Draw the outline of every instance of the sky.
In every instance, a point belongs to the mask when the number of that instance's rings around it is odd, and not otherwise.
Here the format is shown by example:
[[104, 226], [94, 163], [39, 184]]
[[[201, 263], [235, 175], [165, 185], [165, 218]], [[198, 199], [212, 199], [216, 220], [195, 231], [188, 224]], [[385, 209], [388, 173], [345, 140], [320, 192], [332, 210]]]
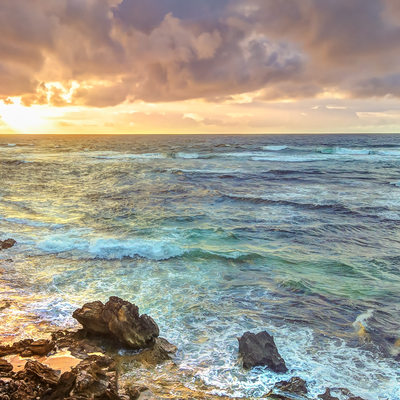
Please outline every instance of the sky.
[[0, 0], [0, 133], [119, 133], [400, 133], [400, 0]]

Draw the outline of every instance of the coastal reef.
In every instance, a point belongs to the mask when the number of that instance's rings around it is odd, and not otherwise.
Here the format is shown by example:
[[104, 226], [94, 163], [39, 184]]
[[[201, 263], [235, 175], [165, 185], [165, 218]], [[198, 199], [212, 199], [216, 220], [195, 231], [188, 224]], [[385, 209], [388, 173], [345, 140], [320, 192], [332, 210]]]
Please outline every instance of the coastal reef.
[[[212, 389], [199, 391], [181, 388], [167, 396], [153, 392], [145, 385], [120, 378], [124, 363], [134, 361], [136, 366], [156, 366], [170, 360], [178, 348], [159, 336], [159, 327], [151, 317], [139, 314], [139, 309], [136, 305], [117, 297], [111, 297], [107, 303], [97, 301], [85, 304], [73, 313], [74, 318], [81, 323], [83, 328], [75, 331], [69, 330], [60, 330], [52, 333], [51, 338], [38, 340], [26, 339], [7, 345], [0, 345], [0, 400], [82, 400], [86, 399], [109, 400], [144, 400], [173, 398], [188, 399], [229, 399], [225, 397], [212, 394]], [[243, 367], [247, 369], [257, 366], [266, 366], [276, 372], [287, 372], [288, 368], [279, 353], [272, 336], [264, 331], [257, 334], [246, 332], [239, 340], [239, 354], [243, 360]], [[293, 376], [290, 380], [277, 382], [273, 389], [262, 398], [279, 400], [302, 399], [309, 400], [306, 380]], [[348, 400], [363, 400], [342, 388], [332, 390], [328, 388], [317, 398], [324, 400], [337, 400], [334, 394], [339, 391], [341, 398]], [[176, 379], [178, 383], [180, 377], [177, 371]], [[157, 374], [156, 367], [153, 374]]]

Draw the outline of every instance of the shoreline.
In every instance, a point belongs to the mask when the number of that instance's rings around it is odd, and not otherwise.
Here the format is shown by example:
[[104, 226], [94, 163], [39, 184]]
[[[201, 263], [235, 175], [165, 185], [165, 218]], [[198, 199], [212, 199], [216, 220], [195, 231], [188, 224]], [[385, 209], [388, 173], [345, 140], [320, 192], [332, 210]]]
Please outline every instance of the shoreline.
[[[130, 350], [128, 346], [108, 333], [104, 334], [102, 326], [90, 327], [93, 322], [91, 312], [97, 313], [97, 306], [106, 307], [100, 302], [86, 303], [81, 310], [88, 306], [91, 320], [88, 328], [85, 324], [87, 320], [77, 317], [78, 308], [72, 316], [85, 326], [81, 330], [64, 330], [41, 322], [41, 329], [33, 330], [28, 334], [24, 333], [24, 339], [17, 341], [18, 332], [13, 336], [0, 335], [0, 395], [8, 391], [11, 395], [10, 400], [14, 399], [12, 390], [22, 377], [25, 381], [31, 379], [31, 391], [36, 386], [44, 385], [46, 389], [40, 396], [57, 391], [63, 376], [73, 373], [78, 377], [81, 366], [85, 371], [107, 359], [113, 366], [108, 372], [113, 374], [114, 399], [162, 399], [167, 398], [192, 399], [244, 399], [248, 397], [233, 397], [214, 394], [219, 390], [196, 379], [194, 371], [183, 371], [173, 362], [173, 354], [177, 349], [164, 339], [157, 339], [150, 344], [142, 343], [136, 350]], [[266, 398], [286, 400], [293, 399], [337, 400], [334, 393], [338, 393], [344, 400], [363, 400], [344, 388], [328, 389], [317, 397], [308, 397], [307, 392], [307, 383], [299, 377], [293, 376], [290, 380], [278, 382], [269, 392], [259, 398]], [[0, 303], [2, 313], [6, 312], [21, 299], [10, 289], [11, 299]], [[43, 373], [57, 377], [49, 388], [46, 379], [37, 375], [33, 378], [31, 368], [45, 369]], [[131, 309], [133, 313], [138, 311], [136, 306], [117, 298], [110, 298], [109, 302], [114, 301]], [[151, 317], [145, 316], [151, 327], [155, 324]], [[253, 366], [250, 362], [247, 368], [259, 365], [257, 359]], [[97, 303], [93, 310], [90, 305]], [[63, 397], [51, 397], [56, 400]], [[273, 347], [277, 350], [272, 338]], [[278, 352], [275, 357], [281, 358]], [[95, 326], [99, 320], [94, 320]], [[187, 384], [192, 379], [192, 385]]]

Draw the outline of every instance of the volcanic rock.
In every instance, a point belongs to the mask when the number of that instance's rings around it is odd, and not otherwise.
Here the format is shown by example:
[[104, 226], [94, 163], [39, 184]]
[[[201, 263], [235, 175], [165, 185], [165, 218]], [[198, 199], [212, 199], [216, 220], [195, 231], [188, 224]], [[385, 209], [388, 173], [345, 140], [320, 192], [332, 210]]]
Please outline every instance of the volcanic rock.
[[78, 320], [86, 331], [93, 334], [109, 336], [126, 346], [133, 349], [138, 349], [150, 347], [154, 344], [156, 338], [159, 334], [159, 328], [153, 319], [146, 314], [140, 315], [139, 310], [137, 306], [129, 302], [116, 297], [110, 297], [109, 301], [104, 305], [99, 301], [88, 303], [73, 312], [73, 317]]
[[273, 337], [265, 331], [255, 334], [247, 331], [239, 340], [239, 352], [243, 359], [243, 367], [247, 369], [257, 366], [266, 366], [275, 372], [287, 372], [287, 368], [283, 359], [280, 355], [274, 341]]

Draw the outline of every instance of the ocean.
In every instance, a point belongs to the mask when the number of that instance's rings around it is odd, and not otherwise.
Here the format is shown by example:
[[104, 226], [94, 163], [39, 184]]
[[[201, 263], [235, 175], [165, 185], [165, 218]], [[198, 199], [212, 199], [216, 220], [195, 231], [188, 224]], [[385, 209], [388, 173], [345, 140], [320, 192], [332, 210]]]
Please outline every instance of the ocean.
[[[326, 387], [345, 387], [368, 400], [400, 400], [400, 135], [215, 135], [39, 136], [0, 136], [0, 239], [13, 238], [19, 243], [13, 248], [0, 253], [0, 299], [12, 300], [12, 307], [1, 311], [0, 337], [9, 338], [37, 336], [50, 326], [67, 327], [77, 326], [70, 313], [85, 302], [116, 295], [136, 303], [142, 312], [151, 315], [159, 324], [162, 335], [180, 348], [174, 362], [195, 380], [213, 387], [214, 392], [234, 396], [263, 396], [277, 381], [298, 375], [308, 381], [311, 395], [323, 393]], [[237, 356], [237, 337], [249, 330], [255, 332], [266, 330], [272, 334], [289, 369], [288, 374], [276, 374], [264, 368], [243, 371]]]

